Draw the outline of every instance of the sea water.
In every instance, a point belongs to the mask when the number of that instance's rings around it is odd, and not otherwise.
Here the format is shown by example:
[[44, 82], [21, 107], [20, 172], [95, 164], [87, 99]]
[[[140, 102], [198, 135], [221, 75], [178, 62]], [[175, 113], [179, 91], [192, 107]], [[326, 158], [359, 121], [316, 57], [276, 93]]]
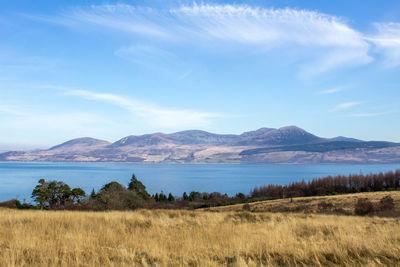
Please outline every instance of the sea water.
[[364, 173], [364, 174], [382, 172], [400, 169], [400, 164], [372, 164], [367, 165], [355, 164], [323, 164], [301, 165], [253, 164], [140, 164], [118, 163], [78, 163], [62, 162], [58, 163], [16, 162], [0, 162], [0, 201], [16, 198], [22, 201], [31, 202], [31, 193], [40, 178], [62, 181], [73, 187], [81, 187], [88, 194], [94, 189], [99, 190], [101, 186], [113, 180], [127, 186], [133, 172], [142, 181], [151, 194], [158, 192], [171, 193], [177, 196], [181, 196], [183, 192], [197, 191], [202, 192], [219, 192], [233, 195], [239, 192], [247, 194], [255, 187], [270, 184], [287, 184], [294, 181], [307, 180], [314, 178], [340, 174], [344, 175]]

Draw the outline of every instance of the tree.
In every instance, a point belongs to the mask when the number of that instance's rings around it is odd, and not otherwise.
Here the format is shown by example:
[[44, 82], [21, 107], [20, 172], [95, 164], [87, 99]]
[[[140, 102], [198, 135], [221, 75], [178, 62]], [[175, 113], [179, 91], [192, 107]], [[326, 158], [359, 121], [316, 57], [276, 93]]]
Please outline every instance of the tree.
[[142, 182], [141, 182], [136, 178], [135, 174], [132, 174], [132, 177], [130, 182], [128, 186], [128, 190], [136, 192], [136, 193], [144, 199], [146, 200], [146, 199], [150, 198], [150, 196]]
[[68, 202], [73, 201], [71, 197], [72, 193], [71, 188], [66, 184], [62, 182], [58, 181], [53, 181], [47, 182], [43, 179], [40, 179], [38, 185], [34, 189], [32, 193], [32, 197], [34, 201], [38, 203], [41, 209], [48, 207], [53, 207], [59, 205], [64, 205]]
[[94, 188], [93, 187], [91, 194], [90, 193], [90, 198], [93, 199], [97, 196], [96, 195]]
[[49, 191], [50, 195], [49, 202], [50, 207], [54, 207], [60, 205], [62, 206], [66, 204], [66, 202], [70, 202], [74, 200], [71, 199], [71, 193], [72, 195], [71, 189], [68, 185], [62, 182], [58, 181], [52, 181], [48, 183], [47, 187]]
[[83, 189], [79, 188], [73, 188], [71, 192], [71, 196], [77, 204], [80, 204], [82, 200], [86, 195], [85, 191]]
[[72, 191], [69, 185], [61, 182], [59, 182], [58, 185], [57, 191], [58, 203], [61, 205], [65, 205], [67, 201], [68, 202], [73, 202], [72, 195]]
[[191, 191], [193, 192], [190, 192], [188, 199], [190, 201], [194, 201], [201, 197], [201, 194], [200, 193], [196, 191]]
[[243, 200], [247, 197], [242, 193], [240, 192], [236, 194], [235, 198], [240, 199], [238, 200]]
[[175, 201], [175, 198], [170, 192], [168, 196], [168, 201], [171, 202]]
[[183, 195], [183, 200], [185, 200], [185, 201], [189, 199], [189, 198], [186, 192], [184, 192]]
[[115, 210], [134, 209], [146, 206], [146, 204], [142, 196], [141, 196], [134, 191], [129, 190], [125, 187], [117, 182], [114, 181], [107, 184], [102, 187], [98, 193], [94, 198], [90, 198], [89, 205], [92, 209], [99, 210]]
[[167, 201], [167, 197], [162, 191], [159, 195], [159, 202], [166, 202]]
[[32, 193], [32, 197], [36, 203], [37, 202], [39, 204], [40, 208], [41, 209], [45, 208], [49, 203], [50, 198], [51, 194], [50, 190], [48, 188], [48, 183], [43, 179], [41, 179], [37, 182], [39, 183], [34, 189]]

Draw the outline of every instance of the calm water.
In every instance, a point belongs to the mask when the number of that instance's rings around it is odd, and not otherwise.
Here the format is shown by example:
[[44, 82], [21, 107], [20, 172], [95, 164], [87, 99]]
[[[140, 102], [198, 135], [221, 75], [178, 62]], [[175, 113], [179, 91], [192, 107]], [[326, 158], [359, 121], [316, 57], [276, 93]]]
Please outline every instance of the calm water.
[[167, 193], [171, 192], [176, 195], [181, 195], [184, 191], [189, 192], [194, 190], [202, 192], [212, 192], [216, 191], [232, 195], [238, 192], [248, 193], [256, 186], [268, 184], [285, 184], [303, 179], [307, 180], [328, 175], [370, 173], [400, 169], [400, 164], [358, 165], [263, 165], [203, 164], [199, 165], [191, 164], [156, 164], [152, 165], [116, 163], [26, 163], [0, 162], [0, 201], [16, 198], [29, 201], [32, 190], [40, 178], [48, 180], [61, 180], [67, 183], [72, 187], [81, 187], [89, 194], [93, 187], [97, 191], [102, 185], [111, 181], [117, 181], [123, 184], [127, 185], [133, 172], [144, 183], [151, 194], [162, 190]]

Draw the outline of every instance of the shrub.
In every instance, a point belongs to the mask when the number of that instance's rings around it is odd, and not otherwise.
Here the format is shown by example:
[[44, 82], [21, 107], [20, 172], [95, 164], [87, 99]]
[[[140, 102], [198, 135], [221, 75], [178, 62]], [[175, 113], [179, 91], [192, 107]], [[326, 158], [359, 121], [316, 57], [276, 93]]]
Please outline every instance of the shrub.
[[12, 199], [4, 202], [0, 202], [0, 207], [3, 207], [15, 209], [19, 208], [21, 205], [20, 201], [16, 199]]
[[249, 204], [244, 204], [242, 207], [243, 210], [246, 211], [250, 211], [251, 209]]
[[359, 198], [355, 206], [355, 214], [360, 215], [366, 215], [370, 213], [374, 210], [372, 202], [366, 198]]
[[394, 210], [394, 202], [393, 198], [389, 195], [388, 195], [384, 197], [380, 200], [379, 207], [379, 209], [382, 211], [389, 211]]
[[334, 206], [331, 202], [321, 201], [322, 202], [318, 203], [318, 208], [320, 211], [324, 211], [331, 210], [335, 207]]
[[127, 189], [122, 185], [117, 182], [112, 182], [103, 186], [99, 192], [94, 197], [90, 198], [89, 203], [90, 208], [97, 210], [116, 210], [133, 209], [140, 208], [145, 206], [145, 202], [142, 196], [133, 191]]

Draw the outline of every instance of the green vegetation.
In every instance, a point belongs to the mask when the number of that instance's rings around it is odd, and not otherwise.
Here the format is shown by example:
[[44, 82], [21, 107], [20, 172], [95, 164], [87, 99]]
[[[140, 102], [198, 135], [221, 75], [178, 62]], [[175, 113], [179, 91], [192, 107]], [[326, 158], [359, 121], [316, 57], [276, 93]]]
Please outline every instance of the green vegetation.
[[[268, 185], [255, 188], [247, 195], [241, 193], [231, 196], [217, 192], [210, 193], [193, 191], [189, 193], [184, 192], [181, 198], [170, 193], [166, 194], [162, 191], [150, 196], [144, 184], [133, 174], [127, 187], [115, 181], [106, 184], [97, 192], [93, 189], [89, 196], [80, 188], [71, 189], [69, 185], [59, 181], [46, 181], [41, 178], [32, 193], [32, 198], [38, 204], [35, 206], [14, 200], [0, 203], [1, 206], [23, 209], [34, 208], [42, 209], [97, 210], [132, 210], [141, 208], [152, 209], [189, 209], [206, 208], [231, 205], [243, 203], [251, 203], [265, 200], [288, 199], [292, 202], [293, 198], [316, 196], [322, 196], [363, 192], [395, 191], [400, 189], [400, 170], [377, 174], [340, 176], [319, 178], [307, 182], [303, 181], [292, 183], [288, 185]], [[376, 209], [371, 206], [367, 200], [359, 200], [355, 213], [361, 215], [369, 214]], [[379, 210], [389, 210], [393, 204], [389, 197], [381, 201]], [[247, 205], [246, 210], [251, 210]]]
[[64, 206], [68, 203], [72, 203], [81, 204], [82, 198], [86, 195], [84, 191], [80, 188], [76, 188], [72, 189], [66, 184], [62, 182], [56, 181], [47, 182], [43, 179], [40, 179], [38, 184], [35, 188], [32, 193], [32, 197], [34, 201], [38, 203], [40, 209], [49, 208], [54, 208]]

